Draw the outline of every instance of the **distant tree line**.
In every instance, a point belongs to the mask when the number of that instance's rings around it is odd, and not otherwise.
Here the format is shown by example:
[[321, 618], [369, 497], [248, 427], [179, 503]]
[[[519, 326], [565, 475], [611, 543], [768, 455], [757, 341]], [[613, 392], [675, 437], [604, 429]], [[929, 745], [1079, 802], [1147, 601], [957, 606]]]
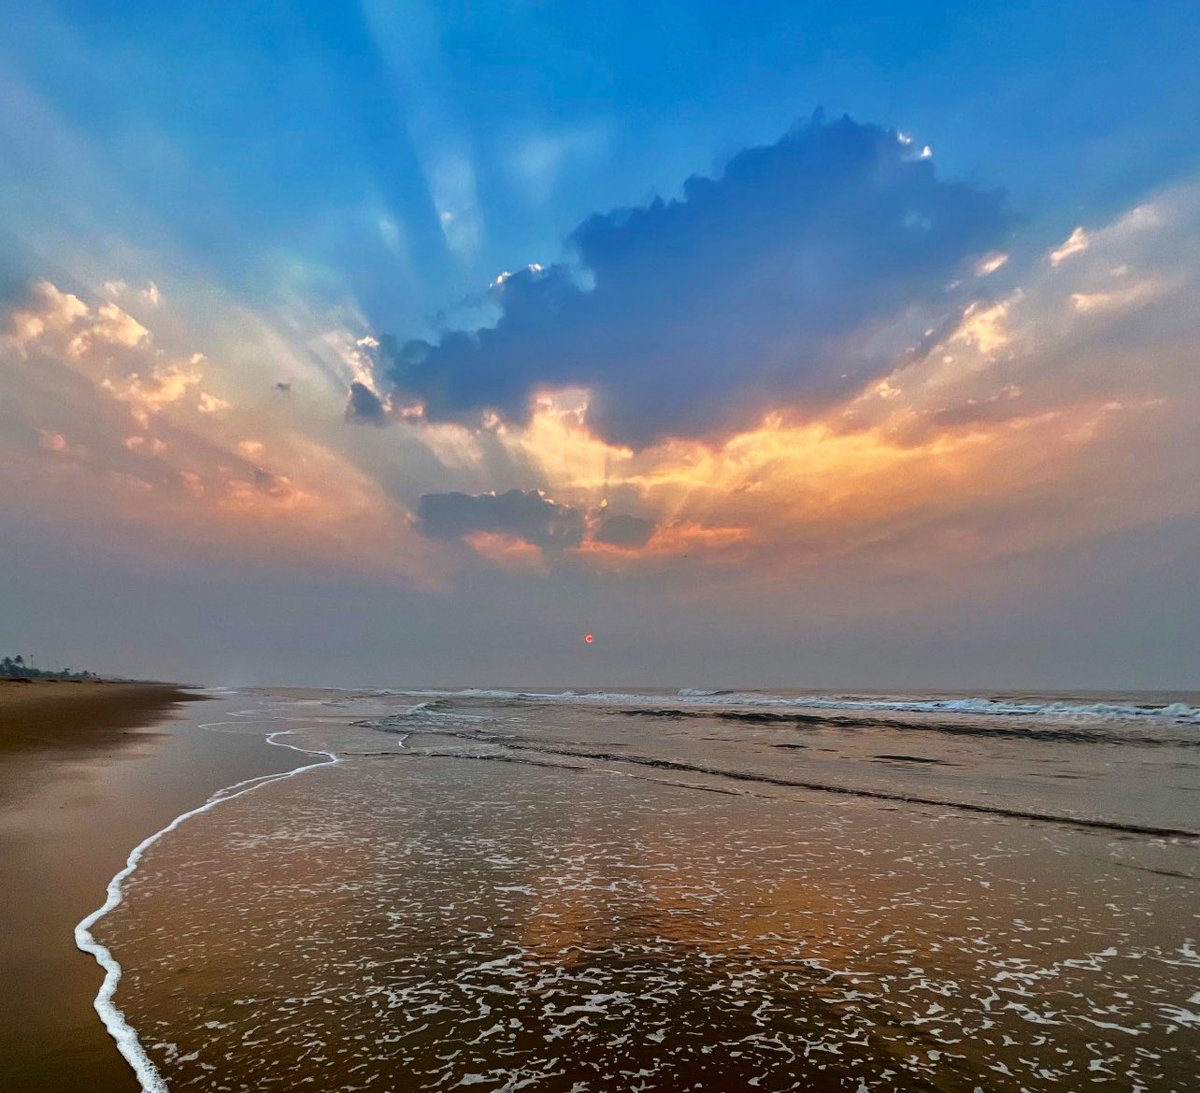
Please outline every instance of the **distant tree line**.
[[68, 668], [61, 670], [46, 670], [35, 668], [27, 664], [22, 654], [14, 657], [6, 656], [0, 659], [0, 678], [21, 679], [93, 680], [99, 678], [95, 673], [88, 671], [74, 671]]

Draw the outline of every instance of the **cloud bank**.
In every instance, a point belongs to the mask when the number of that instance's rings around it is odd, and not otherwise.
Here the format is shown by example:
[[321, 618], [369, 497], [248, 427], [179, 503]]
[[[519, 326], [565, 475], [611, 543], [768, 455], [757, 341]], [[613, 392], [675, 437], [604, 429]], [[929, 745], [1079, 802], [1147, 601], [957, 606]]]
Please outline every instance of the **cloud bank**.
[[436, 342], [410, 341], [387, 355], [383, 379], [423, 402], [427, 420], [466, 420], [491, 410], [511, 422], [528, 422], [532, 397], [540, 390], [575, 386], [590, 390], [588, 423], [609, 441], [639, 448], [669, 436], [698, 436], [748, 425], [781, 402], [814, 413], [889, 368], [917, 324], [928, 325], [955, 301], [952, 282], [1003, 241], [1013, 221], [1002, 194], [936, 178], [932, 161], [897, 132], [844, 119], [829, 125], [815, 119], [770, 146], [745, 149], [731, 160], [719, 178], [688, 178], [681, 198], [589, 217], [568, 238], [579, 264], [531, 268], [500, 278], [491, 290], [502, 312], [495, 326], [472, 333], [450, 332]]
[[[535, 398], [528, 422], [469, 427], [425, 421], [403, 435], [425, 437], [454, 487], [475, 496], [506, 489], [536, 490], [584, 513], [583, 542], [555, 560], [615, 573], [675, 573], [684, 562], [743, 573], [747, 581], [786, 579], [801, 571], [914, 572], [936, 557], [948, 567], [990, 556], [1042, 550], [1200, 511], [1200, 449], [1193, 440], [1197, 398], [1193, 364], [1200, 331], [1188, 301], [1195, 293], [1194, 241], [1200, 234], [1200, 188], [1193, 184], [1161, 192], [1111, 221], [1061, 229], [1060, 244], [1014, 258], [991, 251], [957, 290], [964, 294], [937, 325], [921, 330], [888, 366], [818, 412], [782, 400], [752, 425], [732, 433], [672, 437], [641, 448], [615, 444], [577, 411], [579, 391], [566, 388]], [[473, 523], [460, 534], [485, 560], [512, 567], [515, 561]]]

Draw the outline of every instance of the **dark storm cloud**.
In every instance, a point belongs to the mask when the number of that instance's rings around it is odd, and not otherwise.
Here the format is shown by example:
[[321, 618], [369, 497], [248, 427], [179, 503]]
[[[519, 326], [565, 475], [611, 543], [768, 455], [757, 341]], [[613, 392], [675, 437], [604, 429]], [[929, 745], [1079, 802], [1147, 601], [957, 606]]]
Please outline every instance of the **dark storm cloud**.
[[381, 425], [386, 424], [388, 419], [386, 410], [380, 398], [361, 382], [355, 381], [350, 385], [344, 418], [351, 423]]
[[417, 512], [423, 530], [429, 537], [444, 539], [459, 538], [479, 531], [506, 534], [544, 548], [579, 546], [583, 538], [584, 520], [581, 510], [551, 501], [536, 490], [524, 491], [515, 489], [499, 494], [472, 495], [459, 492], [428, 494], [421, 496]]
[[568, 238], [584, 276], [564, 266], [519, 271], [493, 288], [502, 313], [496, 325], [473, 334], [451, 332], [436, 343], [410, 342], [385, 354], [385, 378], [424, 401], [429, 419], [451, 419], [491, 408], [518, 422], [527, 417], [530, 394], [540, 386], [583, 385], [593, 389], [590, 419], [607, 439], [639, 446], [667, 435], [693, 435], [737, 423], [787, 398], [816, 409], [890, 366], [896, 347], [871, 336], [911, 305], [931, 312], [947, 302], [947, 283], [963, 270], [965, 260], [997, 246], [1011, 225], [1002, 193], [937, 180], [932, 163], [894, 132], [844, 119], [829, 126], [814, 120], [771, 146], [750, 148], [733, 157], [720, 178], [689, 178], [681, 199], [589, 217]]
[[638, 548], [644, 546], [656, 529], [653, 521], [627, 515], [618, 514], [606, 519], [594, 536], [596, 541], [620, 547]]

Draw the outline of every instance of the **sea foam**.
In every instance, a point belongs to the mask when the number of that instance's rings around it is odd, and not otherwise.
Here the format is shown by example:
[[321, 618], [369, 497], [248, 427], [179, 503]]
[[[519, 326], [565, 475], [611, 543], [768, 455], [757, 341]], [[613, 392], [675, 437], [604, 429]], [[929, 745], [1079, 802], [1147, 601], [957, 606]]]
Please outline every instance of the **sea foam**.
[[[92, 955], [104, 971], [104, 979], [94, 1002], [94, 1007], [121, 1054], [133, 1069], [144, 1093], [167, 1093], [166, 1082], [145, 1051], [136, 1032], [113, 1000], [122, 975], [122, 968], [109, 949], [97, 940], [91, 931], [94, 925], [122, 903], [124, 882], [134, 873], [146, 850], [190, 818], [271, 783], [285, 780], [314, 769], [342, 761], [335, 753], [300, 748], [276, 738], [292, 734], [293, 730], [281, 730], [265, 735], [268, 743], [310, 755], [323, 754], [327, 759], [282, 773], [245, 779], [215, 792], [205, 803], [176, 817], [167, 825], [143, 840], [129, 853], [124, 867], [108, 882], [104, 904], [79, 922], [74, 929], [75, 942], [79, 949]], [[214, 723], [200, 727], [210, 728]]]
[[[783, 695], [766, 692], [682, 688], [671, 699], [681, 705], [730, 706], [909, 713], [942, 713], [1000, 717], [1029, 717], [1101, 721], [1166, 721], [1200, 726], [1200, 707], [1183, 703], [1141, 704], [1125, 702], [1043, 701], [977, 697], [912, 698], [903, 696], [818, 694]], [[468, 688], [459, 690], [415, 690], [384, 692], [389, 694], [422, 697], [457, 697], [609, 705], [648, 705], [661, 703], [665, 695], [642, 692], [578, 691], [547, 692]]]

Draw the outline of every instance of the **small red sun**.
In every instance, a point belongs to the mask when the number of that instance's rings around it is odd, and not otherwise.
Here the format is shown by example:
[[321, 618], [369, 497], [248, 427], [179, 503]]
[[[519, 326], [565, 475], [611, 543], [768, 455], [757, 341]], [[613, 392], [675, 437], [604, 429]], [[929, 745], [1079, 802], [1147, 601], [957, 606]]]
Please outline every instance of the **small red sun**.
[[584, 638], [585, 642], [589, 645], [593, 643], [593, 636], [591, 633], [587, 633]]

